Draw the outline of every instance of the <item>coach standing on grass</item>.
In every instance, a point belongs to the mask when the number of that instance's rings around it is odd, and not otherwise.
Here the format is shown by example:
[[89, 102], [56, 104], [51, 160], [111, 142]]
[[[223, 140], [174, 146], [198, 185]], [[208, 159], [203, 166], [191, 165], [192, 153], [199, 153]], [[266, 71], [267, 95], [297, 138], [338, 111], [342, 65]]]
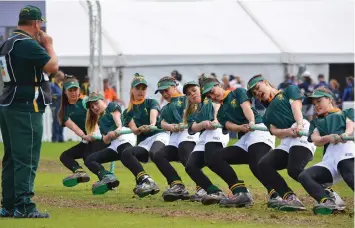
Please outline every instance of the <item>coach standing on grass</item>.
[[52, 38], [39, 29], [43, 21], [41, 11], [37, 7], [28, 5], [23, 8], [19, 15], [18, 27], [4, 44], [0, 48], [0, 70], [4, 84], [4, 89], [0, 97], [0, 123], [4, 146], [4, 155], [2, 163], [2, 208], [0, 212], [0, 217], [31, 218], [48, 218], [50, 214], [37, 212], [36, 204], [30, 200], [33, 196], [34, 181], [40, 156], [41, 145], [43, 131], [42, 118], [46, 105], [51, 104], [51, 93], [49, 79], [43, 72], [50, 73], [54, 73], [58, 71], [58, 59], [53, 49], [52, 42]]

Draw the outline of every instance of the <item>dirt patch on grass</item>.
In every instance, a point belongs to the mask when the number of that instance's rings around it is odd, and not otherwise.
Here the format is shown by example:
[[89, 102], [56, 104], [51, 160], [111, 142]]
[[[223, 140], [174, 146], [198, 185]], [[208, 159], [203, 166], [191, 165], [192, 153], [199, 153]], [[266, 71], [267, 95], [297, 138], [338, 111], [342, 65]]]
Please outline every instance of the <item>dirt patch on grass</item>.
[[[79, 200], [60, 197], [47, 197], [36, 197], [36, 201], [49, 206], [53, 206], [61, 208], [73, 208], [101, 210], [121, 212], [133, 214], [146, 214], [157, 215], [163, 217], [187, 217], [211, 222], [219, 220], [242, 223], [248, 223], [246, 222], [265, 224], [281, 224], [289, 226], [297, 226], [308, 227], [312, 226], [323, 227], [328, 227], [332, 225], [331, 222], [320, 217], [314, 216], [308, 212], [296, 213], [290, 213], [274, 211], [266, 209], [268, 213], [265, 213], [265, 208], [258, 208], [238, 210], [239, 209], [228, 209], [224, 212], [220, 209], [215, 212], [200, 211], [187, 208], [183, 210], [178, 210], [170, 208], [143, 205], [139, 207], [131, 205], [107, 203], [103, 201], [100, 202], [95, 200]], [[342, 216], [344, 220], [353, 221], [349, 216], [349, 212], [346, 214], [335, 216]], [[263, 213], [258, 213], [258, 210], [264, 210]]]

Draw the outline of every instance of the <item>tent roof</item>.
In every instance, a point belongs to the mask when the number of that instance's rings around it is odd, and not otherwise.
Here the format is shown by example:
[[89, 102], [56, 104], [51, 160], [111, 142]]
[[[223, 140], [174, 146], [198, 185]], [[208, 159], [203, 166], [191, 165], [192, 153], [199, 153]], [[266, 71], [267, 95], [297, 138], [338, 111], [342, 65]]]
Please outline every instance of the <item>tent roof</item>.
[[[103, 36], [103, 64], [110, 66], [119, 64], [130, 65], [141, 65], [215, 63], [246, 63], [259, 62], [270, 63], [316, 61], [347, 62], [353, 60], [354, 16], [353, 3], [344, 1], [290, 2], [277, 1], [257, 2], [214, 1], [182, 2], [142, 2], [123, 0], [119, 1], [101, 1]], [[88, 65], [90, 52], [89, 43], [89, 22], [86, 1], [65, 1], [49, 0], [46, 4], [47, 22], [47, 30], [54, 40], [54, 45], [62, 64]]]

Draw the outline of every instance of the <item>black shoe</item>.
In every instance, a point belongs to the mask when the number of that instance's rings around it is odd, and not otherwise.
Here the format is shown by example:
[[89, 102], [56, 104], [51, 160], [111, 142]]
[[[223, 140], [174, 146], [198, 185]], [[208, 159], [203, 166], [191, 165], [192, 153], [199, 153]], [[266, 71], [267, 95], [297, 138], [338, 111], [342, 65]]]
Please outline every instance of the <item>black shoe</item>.
[[251, 207], [253, 204], [253, 200], [250, 193], [248, 192], [239, 192], [241, 193], [237, 193], [230, 198], [228, 198], [222, 199], [219, 203], [221, 207], [227, 207], [225, 208], [236, 207]]
[[4, 208], [1, 208], [0, 211], [0, 217], [3, 218], [13, 217], [13, 212], [9, 211]]
[[14, 214], [14, 218], [48, 218], [50, 217], [48, 213], [43, 213], [39, 212], [36, 210], [30, 213], [22, 213], [17, 210], [15, 210]]
[[165, 202], [172, 202], [178, 200], [186, 200], [190, 199], [189, 192], [188, 192], [183, 184], [175, 184], [175, 185], [170, 188], [169, 188], [164, 192], [163, 192], [162, 196]]

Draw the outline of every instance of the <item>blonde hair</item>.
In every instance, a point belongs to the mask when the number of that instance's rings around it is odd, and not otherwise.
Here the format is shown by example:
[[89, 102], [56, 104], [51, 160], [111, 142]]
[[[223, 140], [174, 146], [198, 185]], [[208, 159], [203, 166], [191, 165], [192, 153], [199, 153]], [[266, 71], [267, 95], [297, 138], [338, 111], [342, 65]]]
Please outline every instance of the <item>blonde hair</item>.
[[333, 79], [331, 79], [330, 82], [330, 84], [334, 83], [334, 86], [336, 90], [339, 90], [340, 86], [339, 82], [337, 80]]
[[191, 103], [188, 99], [188, 103], [184, 113], [184, 118], [183, 120], [184, 124], [187, 124], [187, 120], [189, 116], [197, 110], [198, 106], [198, 104], [195, 104]]
[[335, 109], [337, 107], [336, 102], [334, 98], [334, 94], [333, 93], [329, 88], [322, 86], [317, 88], [313, 91], [318, 91], [316, 90], [320, 91], [325, 92], [332, 95], [333, 98], [330, 100], [332, 100], [332, 104]]

